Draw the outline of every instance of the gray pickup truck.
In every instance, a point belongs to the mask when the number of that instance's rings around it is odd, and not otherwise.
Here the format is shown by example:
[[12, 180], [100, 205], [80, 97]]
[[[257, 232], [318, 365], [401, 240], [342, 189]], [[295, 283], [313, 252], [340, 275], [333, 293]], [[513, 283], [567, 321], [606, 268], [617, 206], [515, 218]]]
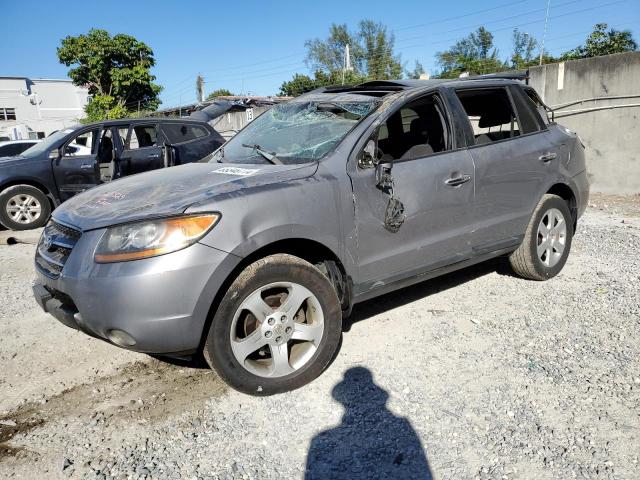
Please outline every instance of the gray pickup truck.
[[37, 246], [35, 296], [42, 308], [67, 325], [126, 349], [171, 356], [202, 354], [225, 381], [238, 390], [257, 396], [296, 389], [320, 375], [337, 352], [343, 319], [358, 302], [498, 256], [507, 256], [515, 273], [532, 280], [546, 280], [556, 275], [565, 265], [578, 220], [587, 205], [589, 190], [582, 142], [576, 134], [555, 123], [533, 89], [517, 80], [496, 79], [374, 81], [355, 86], [318, 89], [267, 111], [202, 162], [137, 175], [78, 194], [56, 209]]

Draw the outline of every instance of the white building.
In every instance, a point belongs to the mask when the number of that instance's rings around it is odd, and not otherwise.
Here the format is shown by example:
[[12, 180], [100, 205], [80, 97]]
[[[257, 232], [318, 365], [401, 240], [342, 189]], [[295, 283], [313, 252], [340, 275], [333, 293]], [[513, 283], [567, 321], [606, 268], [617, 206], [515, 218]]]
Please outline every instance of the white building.
[[0, 77], [0, 140], [12, 139], [43, 138], [55, 131], [65, 127], [77, 124], [84, 115], [84, 108], [89, 99], [88, 88], [76, 86], [69, 80], [45, 79], [34, 79], [23, 77]]

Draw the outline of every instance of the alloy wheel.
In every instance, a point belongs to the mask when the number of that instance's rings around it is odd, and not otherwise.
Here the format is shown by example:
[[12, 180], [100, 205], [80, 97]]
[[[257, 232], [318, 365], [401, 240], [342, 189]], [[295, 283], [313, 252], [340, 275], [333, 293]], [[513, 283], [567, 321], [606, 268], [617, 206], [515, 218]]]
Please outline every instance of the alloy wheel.
[[559, 262], [563, 255], [567, 238], [567, 228], [565, 218], [561, 211], [555, 208], [551, 208], [545, 212], [540, 221], [537, 232], [537, 254], [542, 264], [549, 268], [554, 266]]
[[35, 222], [41, 216], [42, 208], [40, 201], [33, 196], [28, 194], [18, 194], [11, 197], [8, 201], [5, 208], [8, 215], [14, 222], [21, 224], [29, 224]]
[[266, 285], [252, 292], [242, 303], [235, 313], [231, 326], [230, 338], [232, 351], [237, 361], [248, 371], [261, 377], [283, 377], [298, 370], [308, 363], [320, 345], [324, 331], [324, 317], [321, 305], [315, 295], [305, 287], [293, 282], [279, 282]]

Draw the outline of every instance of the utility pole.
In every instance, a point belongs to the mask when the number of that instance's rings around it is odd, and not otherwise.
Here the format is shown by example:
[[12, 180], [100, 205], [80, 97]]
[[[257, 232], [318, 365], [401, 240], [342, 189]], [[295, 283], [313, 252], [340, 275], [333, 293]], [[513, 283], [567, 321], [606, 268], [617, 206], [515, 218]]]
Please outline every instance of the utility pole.
[[204, 102], [204, 78], [199, 74], [196, 79], [196, 97], [198, 102]]
[[346, 44], [345, 47], [343, 59], [342, 80], [342, 85], [344, 85], [345, 79], [345, 72], [347, 71], [351, 71], [352, 69], [350, 57], [350, 53], [349, 44]]
[[547, 32], [548, 20], [549, 16], [550, 2], [552, 0], [547, 0], [547, 3], [545, 19], [543, 36], [541, 46], [539, 61], [539, 65], [541, 66], [543, 62], [543, 58], [545, 42]]

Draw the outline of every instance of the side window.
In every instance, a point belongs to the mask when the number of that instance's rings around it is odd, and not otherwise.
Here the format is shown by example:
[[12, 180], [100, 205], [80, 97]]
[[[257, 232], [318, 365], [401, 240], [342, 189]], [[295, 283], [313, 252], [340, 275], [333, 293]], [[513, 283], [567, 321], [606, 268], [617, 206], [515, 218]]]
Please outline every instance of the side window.
[[92, 130], [86, 131], [77, 136], [68, 143], [65, 148], [64, 156], [77, 156], [90, 155], [96, 153], [97, 147], [97, 141], [99, 130], [98, 128]]
[[207, 136], [208, 132], [204, 127], [196, 125], [191, 125], [175, 123], [162, 124], [162, 129], [169, 143], [176, 144]]
[[36, 144], [34, 143], [22, 143], [18, 145], [18, 150], [16, 154], [18, 154], [22, 153]]
[[473, 130], [476, 145], [489, 143], [515, 137], [520, 135], [520, 128], [506, 89], [502, 88], [494, 89], [464, 90], [457, 90], [457, 95], [467, 114]]
[[20, 154], [19, 149], [17, 144], [11, 144], [0, 147], [0, 156], [13, 156], [18, 154], [19, 152]]
[[379, 128], [377, 138], [378, 155], [379, 159], [384, 161], [397, 160], [405, 160], [423, 157], [439, 152], [447, 150], [447, 144], [448, 132], [440, 105], [435, 94], [410, 102], [396, 112]]
[[136, 125], [132, 127], [128, 147], [129, 150], [156, 146], [157, 138], [156, 129], [154, 125]]
[[551, 123], [551, 119], [549, 117], [549, 112], [547, 108], [540, 99], [536, 92], [531, 88], [527, 88], [525, 91], [527, 97], [533, 104], [543, 120], [543, 124], [547, 125]]
[[118, 135], [120, 138], [121, 145], [126, 149], [127, 147], [126, 140], [127, 142], [128, 127], [126, 127], [122, 126], [117, 128]]
[[407, 134], [410, 132], [411, 124], [415, 119], [419, 118], [418, 114], [411, 107], [405, 107], [400, 110], [402, 121], [402, 125], [403, 133]]
[[520, 122], [521, 132], [523, 134], [533, 133], [539, 131], [541, 127], [538, 115], [533, 104], [529, 101], [527, 96], [523, 94], [521, 88], [517, 87], [511, 87], [512, 98], [516, 108]]

